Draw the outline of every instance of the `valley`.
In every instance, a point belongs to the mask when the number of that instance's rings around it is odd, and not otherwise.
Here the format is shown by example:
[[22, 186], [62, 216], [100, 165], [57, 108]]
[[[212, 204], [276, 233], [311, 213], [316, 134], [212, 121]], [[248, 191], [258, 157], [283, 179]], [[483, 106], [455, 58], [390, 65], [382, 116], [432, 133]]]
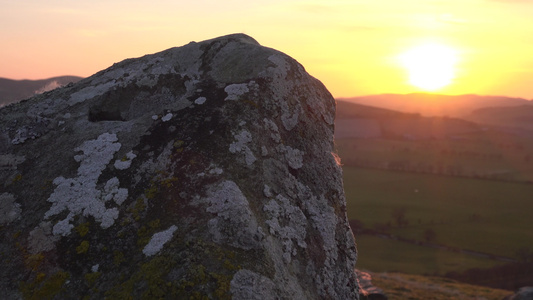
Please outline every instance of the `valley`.
[[[530, 214], [533, 209], [533, 134], [525, 128], [504, 128], [447, 117], [426, 117], [413, 113], [402, 113], [374, 108], [338, 101], [336, 145], [343, 166], [348, 215], [355, 234], [359, 252], [358, 268], [379, 272], [400, 272], [410, 274], [455, 275], [469, 272], [473, 269], [488, 270], [514, 264], [529, 262], [533, 259], [533, 221]], [[507, 284], [499, 280], [500, 287], [512, 289], [515, 278], [509, 275]], [[356, 129], [350, 130], [350, 125], [361, 125]], [[486, 285], [493, 285], [488, 278]]]

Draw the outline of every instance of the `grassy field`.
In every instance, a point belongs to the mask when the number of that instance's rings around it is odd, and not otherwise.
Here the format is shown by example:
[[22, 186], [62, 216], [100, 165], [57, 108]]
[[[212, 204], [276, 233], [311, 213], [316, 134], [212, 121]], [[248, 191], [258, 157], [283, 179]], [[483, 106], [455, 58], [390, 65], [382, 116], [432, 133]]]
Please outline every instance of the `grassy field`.
[[464, 271], [471, 268], [490, 268], [503, 263], [492, 260], [464, 254], [415, 245], [394, 240], [385, 239], [369, 235], [357, 235], [356, 239], [358, 251], [358, 255], [357, 268], [377, 272], [400, 272], [423, 275], [426, 274], [444, 274], [451, 271]]
[[[434, 242], [457, 248], [466, 249], [503, 256], [514, 257], [518, 248], [533, 247], [533, 219], [530, 215], [533, 211], [533, 185], [528, 184], [403, 172], [397, 172], [344, 166], [344, 181], [349, 219], [358, 219], [368, 228], [385, 227], [390, 233], [398, 236], [423, 241], [425, 230], [432, 229], [435, 233]], [[456, 253], [442, 254], [435, 249], [412, 245], [404, 245], [400, 242], [378, 240], [372, 237], [361, 236], [357, 240], [360, 251], [360, 264], [372, 270], [395, 270], [420, 274], [466, 269], [491, 264], [478, 259], [458, 258]], [[403, 209], [408, 225], [398, 227], [391, 213], [399, 208]], [[393, 256], [394, 251], [405, 254], [404, 260], [411, 256], [414, 260], [401, 265], [401, 258]]]
[[464, 134], [453, 139], [421, 140], [389, 139], [340, 139], [336, 141], [340, 156], [346, 165], [365, 166], [386, 169], [404, 170], [416, 172], [482, 178], [489, 178], [514, 181], [533, 181], [533, 140], [526, 138], [488, 131]]
[[372, 283], [382, 289], [387, 296], [389, 300], [420, 299], [432, 300], [463, 299], [477, 299], [500, 300], [513, 293], [509, 291], [489, 288], [460, 283], [452, 280], [434, 277], [410, 275], [395, 273], [381, 273], [371, 272], [372, 279]]

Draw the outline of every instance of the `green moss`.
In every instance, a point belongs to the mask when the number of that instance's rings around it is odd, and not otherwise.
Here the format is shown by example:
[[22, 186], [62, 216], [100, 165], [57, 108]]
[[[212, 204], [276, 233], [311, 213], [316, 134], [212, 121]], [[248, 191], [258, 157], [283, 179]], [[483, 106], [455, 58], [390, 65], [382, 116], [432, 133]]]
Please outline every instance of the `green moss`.
[[178, 181], [179, 181], [179, 179], [175, 177], [172, 177], [165, 179], [161, 181], [161, 186], [168, 188], [169, 188], [173, 187], [174, 183]]
[[146, 207], [145, 203], [143, 198], [138, 198], [134, 206], [131, 210], [133, 218], [135, 221], [139, 221], [143, 212], [145, 211]]
[[167, 274], [175, 264], [175, 260], [171, 257], [158, 256], [142, 264], [136, 273], [130, 276], [126, 276], [127, 280], [118, 284], [105, 293], [106, 299], [130, 299], [141, 287], [142, 289], [141, 299], [160, 299], [165, 298], [178, 299], [175, 286], [170, 282], [165, 280]]
[[89, 231], [89, 223], [87, 222], [85, 223], [83, 223], [75, 227], [76, 232], [81, 236], [79, 237], [84, 237]]
[[[241, 269], [234, 251], [225, 250], [218, 245], [204, 242], [200, 240], [196, 240], [181, 244], [181, 250], [174, 249], [171, 255], [163, 254], [158, 255], [142, 264], [133, 273], [122, 273], [116, 285], [105, 293], [106, 299], [127, 299], [133, 297], [144, 299], [158, 299], [162, 298], [179, 299], [231, 299], [230, 286], [231, 281], [236, 271]], [[139, 230], [141, 237], [151, 237], [153, 231], [160, 227], [160, 221], [157, 219], [149, 222]], [[169, 271], [178, 269], [182, 275], [173, 281], [169, 280]]]
[[148, 222], [147, 226], [143, 226], [138, 230], [137, 234], [138, 238], [137, 243], [140, 247], [142, 247], [146, 246], [155, 232], [160, 229], [161, 225], [160, 224], [160, 219], [156, 219], [149, 222]]
[[102, 274], [99, 272], [94, 272], [92, 273], [88, 273], [84, 275], [86, 281], [89, 286], [95, 285], [93, 284], [100, 278]]
[[123, 252], [114, 250], [114, 256], [113, 261], [115, 266], [118, 266], [125, 261], [125, 258]]
[[76, 253], [79, 254], [83, 254], [87, 252], [89, 248], [89, 242], [85, 240], [81, 242], [79, 246], [76, 247]]
[[231, 282], [233, 276], [217, 274], [215, 273], [210, 273], [211, 277], [216, 280], [216, 285], [214, 293], [216, 298], [219, 299], [231, 299], [230, 292], [229, 294]]
[[160, 224], [160, 219], [157, 219], [153, 220], [149, 222], [148, 223], [149, 227], [152, 229], [159, 229], [161, 227]]
[[173, 143], [174, 151], [174, 152], [178, 154], [182, 152], [183, 152], [184, 148], [183, 150], [184, 141], [180, 140], [178, 140]]
[[145, 191], [144, 195], [145, 195], [147, 199], [154, 199], [157, 194], [159, 193], [159, 189], [158, 185], [154, 182], [152, 182], [150, 187]]
[[60, 271], [51, 275], [47, 278], [37, 275], [33, 281], [28, 283], [22, 281], [20, 285], [20, 290], [23, 295], [24, 299], [37, 300], [47, 299], [51, 299], [63, 290], [63, 286], [70, 277], [70, 273]]
[[37, 270], [41, 265], [44, 259], [44, 255], [42, 253], [38, 253], [36, 254], [30, 255], [26, 257], [25, 261], [25, 265], [30, 269], [33, 271]]

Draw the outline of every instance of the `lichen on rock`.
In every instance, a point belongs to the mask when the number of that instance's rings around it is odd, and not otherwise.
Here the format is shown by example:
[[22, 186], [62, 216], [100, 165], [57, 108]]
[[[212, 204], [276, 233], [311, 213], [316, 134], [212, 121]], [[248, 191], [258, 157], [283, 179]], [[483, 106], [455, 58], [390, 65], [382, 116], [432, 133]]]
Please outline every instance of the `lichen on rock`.
[[57, 177], [53, 182], [57, 187], [47, 200], [52, 203], [51, 207], [45, 214], [45, 219], [59, 214], [66, 210], [68, 214], [66, 218], [56, 223], [53, 229], [53, 234], [65, 236], [69, 234], [74, 226], [71, 222], [74, 216], [81, 214], [85, 216], [92, 216], [101, 224], [102, 228], [107, 228], [111, 226], [118, 217], [119, 212], [117, 208], [107, 208], [105, 203], [114, 198], [117, 203], [122, 203], [127, 195], [127, 190], [121, 189], [117, 189], [118, 183], [118, 179], [112, 179], [107, 183], [103, 193], [97, 187], [97, 182], [101, 173], [112, 159], [115, 153], [120, 149], [121, 145], [118, 141], [116, 134], [103, 133], [97, 139], [84, 142], [81, 146], [74, 149], [76, 151], [81, 151], [84, 153], [73, 157], [80, 165], [77, 171], [78, 177], [72, 178]]
[[297, 62], [281, 52], [262, 46], [251, 37], [236, 34], [174, 48], [139, 58], [125, 60], [76, 83], [0, 109], [0, 181], [5, 182], [0, 197], [0, 230], [2, 261], [0, 289], [15, 298], [38, 298], [48, 286], [54, 286], [45, 297], [58, 299], [103, 298], [185, 299], [358, 299], [358, 288], [354, 268], [356, 257], [355, 242], [347, 222], [341, 170], [335, 159], [333, 142], [335, 101], [326, 88]]
[[0, 225], [4, 224], [8, 224], [16, 220], [21, 217], [22, 210], [20, 206], [15, 200], [14, 195], [8, 193], [0, 194]]

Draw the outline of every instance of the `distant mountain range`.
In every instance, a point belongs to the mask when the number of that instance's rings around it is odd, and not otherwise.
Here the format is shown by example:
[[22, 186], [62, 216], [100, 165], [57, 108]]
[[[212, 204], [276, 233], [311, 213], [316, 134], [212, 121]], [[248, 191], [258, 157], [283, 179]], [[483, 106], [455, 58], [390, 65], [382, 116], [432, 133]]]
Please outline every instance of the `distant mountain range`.
[[521, 98], [514, 98], [498, 96], [462, 95], [455, 95], [457, 96], [423, 93], [414, 93], [410, 94], [385, 94], [348, 98], [342, 98], [337, 100], [353, 102], [369, 106], [384, 108], [397, 111], [409, 113], [418, 113], [424, 116], [444, 116], [464, 118], [468, 116], [476, 110], [489, 107], [512, 107], [528, 105], [533, 106], [533, 101]]
[[67, 84], [71, 82], [76, 82], [82, 79], [82, 77], [72, 76], [61, 76], [39, 80], [15, 80], [4, 78], [0, 78], [0, 107], [12, 103], [28, 98], [36, 94], [42, 93]]

